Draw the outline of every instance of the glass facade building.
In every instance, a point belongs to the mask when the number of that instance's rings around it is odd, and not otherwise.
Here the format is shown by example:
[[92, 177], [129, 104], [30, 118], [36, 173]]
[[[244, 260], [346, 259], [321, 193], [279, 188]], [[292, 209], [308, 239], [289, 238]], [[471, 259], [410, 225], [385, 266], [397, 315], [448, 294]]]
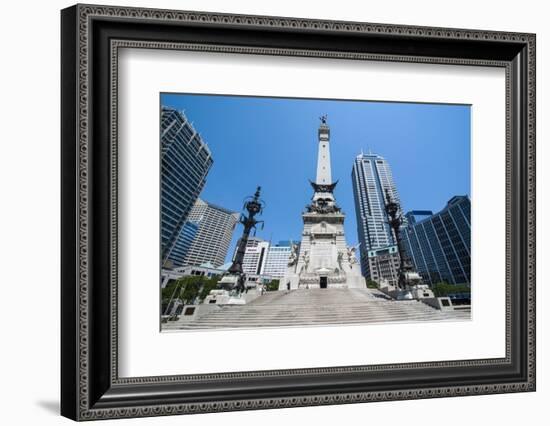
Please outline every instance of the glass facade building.
[[197, 234], [199, 226], [199, 222], [187, 221], [182, 227], [180, 233], [168, 253], [164, 264], [167, 269], [177, 268], [184, 265], [184, 260]]
[[270, 245], [267, 256], [267, 260], [263, 271], [264, 275], [270, 276], [276, 278], [283, 278], [288, 268], [289, 259], [292, 249], [292, 241], [279, 241], [279, 243]]
[[456, 196], [451, 198], [443, 210], [435, 214], [428, 211], [413, 211], [406, 214], [408, 226], [402, 230], [403, 242], [409, 256], [426, 283], [433, 284], [444, 281], [451, 284], [470, 284], [471, 278], [471, 246], [470, 199], [466, 196]]
[[205, 201], [201, 199], [198, 198], [190, 212], [187, 220], [198, 223], [198, 229], [195, 237], [186, 255], [184, 262], [185, 265], [201, 265], [206, 263], [210, 263], [216, 268], [224, 264], [225, 258], [227, 255], [235, 228], [240, 216], [240, 214]]
[[168, 257], [173, 256], [185, 246], [185, 241], [178, 241], [179, 237], [188, 238], [187, 234], [182, 234], [182, 229], [195, 202], [204, 186], [206, 177], [213, 163], [212, 155], [208, 147], [186, 117], [184, 113], [162, 105], [160, 118], [161, 126], [160, 132], [161, 146], [161, 249], [162, 265], [167, 268], [174, 259]]
[[397, 251], [395, 238], [387, 220], [385, 209], [387, 192], [395, 202], [399, 203], [399, 198], [389, 164], [384, 158], [376, 154], [366, 154], [362, 153], [355, 158], [352, 170], [352, 184], [354, 197], [358, 237], [360, 244], [360, 260], [362, 273], [366, 278], [375, 280], [386, 279], [392, 284], [396, 284], [399, 261], [399, 256]]

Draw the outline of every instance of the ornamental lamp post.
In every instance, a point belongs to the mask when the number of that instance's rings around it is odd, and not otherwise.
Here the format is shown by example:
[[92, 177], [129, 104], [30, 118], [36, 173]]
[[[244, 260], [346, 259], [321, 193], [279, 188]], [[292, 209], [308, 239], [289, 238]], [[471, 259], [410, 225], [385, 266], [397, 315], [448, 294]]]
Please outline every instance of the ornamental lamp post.
[[400, 229], [403, 222], [402, 216], [399, 212], [400, 208], [399, 204], [393, 200], [387, 188], [386, 189], [386, 200], [385, 209], [388, 216], [388, 222], [393, 231], [397, 246], [400, 260], [399, 264], [398, 283], [398, 287], [402, 290], [406, 290], [409, 283], [408, 277], [411, 272], [415, 272], [413, 265], [406, 252], [403, 246]]
[[260, 199], [261, 186], [258, 186], [254, 195], [254, 196], [246, 198], [243, 207], [247, 214], [242, 213], [238, 222], [243, 225], [243, 232], [239, 241], [236, 254], [227, 274], [237, 276], [239, 277], [235, 285], [232, 289], [242, 293], [245, 289], [245, 275], [243, 271], [242, 266], [249, 237], [252, 229], [256, 229], [257, 225], [261, 224], [262, 228], [264, 222], [256, 220], [255, 216], [262, 214], [265, 205], [264, 201]]

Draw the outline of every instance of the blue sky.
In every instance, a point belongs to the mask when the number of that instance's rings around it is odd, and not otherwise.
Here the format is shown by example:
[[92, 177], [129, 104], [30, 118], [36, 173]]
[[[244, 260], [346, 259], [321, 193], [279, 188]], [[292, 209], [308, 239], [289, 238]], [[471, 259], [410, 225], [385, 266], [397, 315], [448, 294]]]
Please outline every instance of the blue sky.
[[[317, 155], [317, 131], [321, 114], [328, 114], [328, 123], [331, 129], [332, 177], [339, 182], [335, 191], [337, 202], [346, 214], [345, 228], [348, 244], [357, 244], [357, 233], [351, 179], [352, 162], [361, 150], [380, 154], [389, 161], [404, 211], [416, 209], [439, 211], [453, 195], [470, 195], [470, 107], [465, 105], [378, 102], [179, 94], [161, 94], [161, 104], [183, 110], [212, 151], [214, 163], [200, 198], [236, 211], [241, 211], [243, 199], [254, 192], [257, 185], [262, 186], [262, 196], [266, 203], [264, 214], [265, 227], [256, 234], [273, 242], [300, 238], [302, 227], [301, 213], [313, 194], [307, 179], [315, 180]], [[242, 229], [239, 225], [235, 233], [229, 256]]]

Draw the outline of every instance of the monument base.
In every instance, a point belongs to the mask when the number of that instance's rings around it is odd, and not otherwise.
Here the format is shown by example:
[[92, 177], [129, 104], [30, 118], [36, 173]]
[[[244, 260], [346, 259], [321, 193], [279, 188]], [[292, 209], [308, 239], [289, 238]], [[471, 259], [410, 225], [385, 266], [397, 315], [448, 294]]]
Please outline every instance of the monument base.
[[360, 275], [355, 275], [349, 276], [342, 274], [335, 273], [331, 274], [321, 275], [314, 273], [305, 273], [303, 274], [293, 274], [287, 275], [284, 279], [280, 281], [279, 290], [313, 289], [336, 288], [366, 288], [366, 283], [364, 278]]

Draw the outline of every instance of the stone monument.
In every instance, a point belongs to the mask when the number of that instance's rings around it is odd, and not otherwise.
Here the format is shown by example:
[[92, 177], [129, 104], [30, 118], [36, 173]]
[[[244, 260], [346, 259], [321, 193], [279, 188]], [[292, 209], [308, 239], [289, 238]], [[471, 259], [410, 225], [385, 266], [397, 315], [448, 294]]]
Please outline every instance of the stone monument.
[[345, 215], [335, 202], [334, 191], [338, 181], [332, 182], [330, 154], [330, 129], [327, 123], [327, 115], [320, 117], [321, 123], [318, 130], [318, 146], [317, 173], [315, 182], [310, 182], [314, 192], [310, 203], [302, 214], [304, 224], [300, 246], [294, 246], [288, 262], [288, 268], [284, 278], [280, 282], [279, 290], [326, 288], [366, 288], [365, 281], [361, 274], [360, 269], [356, 256], [357, 247], [347, 247], [344, 231], [344, 225]]

